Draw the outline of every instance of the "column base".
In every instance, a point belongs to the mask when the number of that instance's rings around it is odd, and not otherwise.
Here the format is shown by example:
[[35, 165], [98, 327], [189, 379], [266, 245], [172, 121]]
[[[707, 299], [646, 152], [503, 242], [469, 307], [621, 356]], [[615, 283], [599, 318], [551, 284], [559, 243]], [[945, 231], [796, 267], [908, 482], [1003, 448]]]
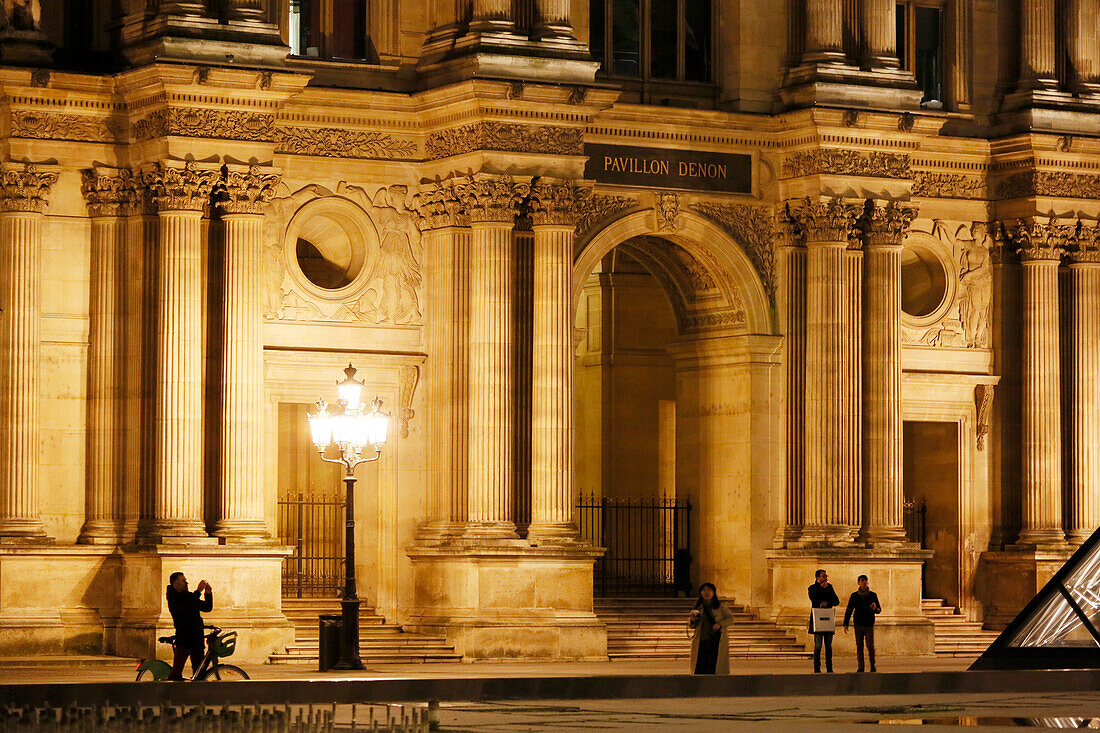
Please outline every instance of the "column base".
[[559, 545], [532, 547], [517, 543], [473, 543], [469, 539], [446, 545], [416, 544], [407, 550], [413, 566], [414, 608], [404, 626], [411, 631], [444, 635], [466, 661], [534, 659], [553, 660], [607, 660], [606, 629], [593, 612], [593, 563], [602, 551], [580, 543], [568, 547]]
[[804, 525], [796, 543], [791, 543], [797, 547], [855, 547], [858, 534], [858, 528], [847, 525]]
[[1075, 549], [1064, 543], [1058, 550], [1048, 550], [1015, 546], [1002, 551], [984, 551], [979, 559], [978, 572], [975, 581], [975, 594], [985, 607], [984, 627], [993, 630], [1003, 630], [1066, 562]]
[[[921, 609], [921, 589], [922, 565], [933, 556], [932, 551], [903, 548], [797, 548], [767, 551], [766, 555], [771, 583], [772, 604], [769, 615], [779, 624], [787, 628], [812, 650], [814, 637], [807, 630], [810, 609], [808, 591], [817, 569], [825, 569], [841, 603], [837, 613], [838, 624], [842, 623], [847, 599], [857, 586], [856, 578], [861, 574], [869, 575], [871, 589], [882, 595], [883, 611], [875, 621], [876, 652], [882, 655], [930, 655], [934, 653], [934, 628]], [[854, 656], [854, 635], [845, 635], [841, 632], [834, 637], [834, 652], [841, 656]]]
[[1060, 529], [1038, 529], [1034, 530], [1021, 530], [1017, 540], [1013, 547], [1020, 550], [1027, 551], [1036, 550], [1044, 552], [1057, 552], [1068, 547], [1064, 532]]
[[532, 545], [551, 543], [564, 543], [569, 544], [578, 542], [579, 530], [575, 523], [567, 522], [563, 523], [533, 523], [527, 527], [526, 537]]
[[53, 542], [52, 538], [47, 537], [43, 523], [39, 520], [9, 518], [0, 521], [0, 543], [11, 542], [21, 543], [30, 542]]
[[189, 545], [218, 544], [218, 538], [209, 536], [204, 525], [197, 521], [171, 521], [159, 520], [146, 523], [141, 527], [136, 539], [137, 543], [149, 545]]
[[904, 527], [877, 527], [873, 528], [868, 528], [863, 535], [863, 541], [868, 545], [873, 547], [878, 546], [901, 546], [908, 545], [915, 549], [919, 549], [919, 546], [908, 541]]
[[77, 540], [77, 544], [96, 545], [115, 545], [122, 544], [124, 540], [124, 529], [122, 521], [106, 520], [94, 520], [85, 523]]
[[220, 521], [215, 524], [213, 534], [221, 544], [272, 544], [272, 537], [268, 531], [266, 523], [262, 521]]

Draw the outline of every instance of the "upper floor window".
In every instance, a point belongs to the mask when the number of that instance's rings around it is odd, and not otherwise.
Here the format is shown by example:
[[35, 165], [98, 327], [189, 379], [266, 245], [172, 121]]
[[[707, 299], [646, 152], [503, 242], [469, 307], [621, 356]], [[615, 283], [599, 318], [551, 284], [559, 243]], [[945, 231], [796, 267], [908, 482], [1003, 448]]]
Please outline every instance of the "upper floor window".
[[375, 60], [368, 32], [367, 0], [289, 0], [289, 43], [292, 55], [333, 59], [369, 61]]
[[918, 86], [922, 91], [922, 106], [929, 108], [943, 108], [945, 99], [944, 82], [944, 3], [940, 0], [905, 0], [897, 3], [897, 52], [903, 68], [914, 73]]
[[590, 47], [593, 57], [602, 63], [602, 73], [609, 76], [654, 80], [683, 81], [708, 83], [712, 81], [713, 46], [712, 10], [710, 0], [590, 0]]

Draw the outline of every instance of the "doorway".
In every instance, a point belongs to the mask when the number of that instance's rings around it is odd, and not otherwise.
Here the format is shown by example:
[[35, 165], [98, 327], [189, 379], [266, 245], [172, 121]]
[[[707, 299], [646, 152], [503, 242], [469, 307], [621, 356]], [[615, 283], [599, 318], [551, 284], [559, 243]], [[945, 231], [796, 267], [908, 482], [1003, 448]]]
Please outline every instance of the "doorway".
[[[906, 504], [916, 512], [923, 512], [923, 547], [934, 551], [934, 555], [924, 566], [924, 597], [944, 599], [950, 606], [960, 606], [962, 601], [960, 561], [960, 492], [959, 427], [957, 422], [935, 422], [905, 421], [904, 426], [904, 496]], [[919, 538], [909, 537], [914, 542]]]

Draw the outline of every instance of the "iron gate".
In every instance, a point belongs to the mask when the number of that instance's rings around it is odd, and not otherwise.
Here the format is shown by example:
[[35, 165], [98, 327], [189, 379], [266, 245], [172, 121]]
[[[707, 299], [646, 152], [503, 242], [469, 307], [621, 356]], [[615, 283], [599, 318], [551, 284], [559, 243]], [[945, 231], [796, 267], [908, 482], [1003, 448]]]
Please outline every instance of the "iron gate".
[[605, 497], [581, 496], [577, 505], [577, 518], [582, 538], [594, 546], [606, 548], [605, 554], [596, 561], [594, 571], [594, 591], [599, 596], [629, 596], [676, 595], [679, 590], [691, 595], [692, 587], [690, 575], [691, 561], [690, 502], [669, 498], [647, 499], [622, 499]]
[[282, 574], [282, 592], [284, 597], [337, 597], [343, 586], [343, 566], [344, 498], [340, 489], [301, 491], [280, 495], [278, 502], [278, 536], [283, 544], [294, 548], [293, 554], [284, 560]]
[[923, 502], [906, 501], [903, 505], [903, 522], [907, 541], [918, 544], [921, 549], [925, 548], [925, 522], [926, 508]]

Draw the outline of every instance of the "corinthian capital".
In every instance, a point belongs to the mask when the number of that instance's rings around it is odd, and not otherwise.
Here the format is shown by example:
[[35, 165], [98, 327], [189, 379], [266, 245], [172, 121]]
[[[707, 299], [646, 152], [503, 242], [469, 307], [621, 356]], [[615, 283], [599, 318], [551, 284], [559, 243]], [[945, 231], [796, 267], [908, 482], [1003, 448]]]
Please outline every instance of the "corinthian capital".
[[212, 192], [219, 179], [219, 170], [212, 168], [201, 168], [191, 161], [182, 165], [167, 162], [154, 164], [141, 171], [141, 182], [149, 189], [154, 207], [159, 211], [202, 211], [209, 203]]
[[469, 225], [469, 220], [459, 196], [459, 188], [466, 185], [466, 179], [450, 179], [441, 182], [424, 186], [414, 198], [412, 207], [418, 216], [417, 224], [421, 231], [425, 231], [449, 227]]
[[0, 167], [0, 211], [10, 211], [44, 213], [48, 204], [48, 197], [53, 185], [58, 181], [58, 167], [19, 163], [2, 163]]
[[81, 191], [86, 200], [89, 214], [92, 218], [121, 216], [130, 214], [130, 209], [137, 197], [137, 183], [130, 168], [113, 168], [99, 165], [81, 171]]
[[1075, 232], [1075, 225], [1060, 224], [1055, 216], [1051, 216], [1046, 223], [1034, 219], [1019, 220], [1013, 225], [1004, 225], [1004, 231], [1020, 258], [1021, 262], [1042, 261], [1060, 261], [1069, 245], [1073, 243]]
[[866, 203], [861, 225], [868, 247], [900, 247], [919, 209], [918, 205], [905, 202], [888, 201], [885, 205], [869, 199]]
[[245, 214], [262, 215], [266, 205], [274, 196], [276, 188], [280, 181], [280, 176], [271, 169], [253, 165], [246, 169], [238, 168], [228, 170], [224, 181], [217, 185], [218, 198], [217, 205], [225, 214]]
[[1068, 255], [1072, 263], [1100, 264], [1100, 225], [1085, 225], [1082, 221], [1078, 220], [1073, 241], [1069, 248]]
[[512, 222], [517, 212], [519, 204], [530, 194], [531, 187], [529, 183], [518, 181], [509, 176], [482, 175], [478, 174], [465, 185], [458, 184], [459, 197], [472, 223], [485, 222]]
[[784, 219], [792, 229], [793, 236], [803, 243], [826, 242], [848, 242], [857, 222], [864, 210], [864, 202], [829, 197], [817, 200], [809, 198], [787, 202], [785, 206]]
[[572, 182], [543, 177], [532, 185], [528, 202], [528, 206], [534, 226], [553, 225], [574, 227], [578, 217], [577, 203], [591, 193], [591, 187], [577, 185]]

